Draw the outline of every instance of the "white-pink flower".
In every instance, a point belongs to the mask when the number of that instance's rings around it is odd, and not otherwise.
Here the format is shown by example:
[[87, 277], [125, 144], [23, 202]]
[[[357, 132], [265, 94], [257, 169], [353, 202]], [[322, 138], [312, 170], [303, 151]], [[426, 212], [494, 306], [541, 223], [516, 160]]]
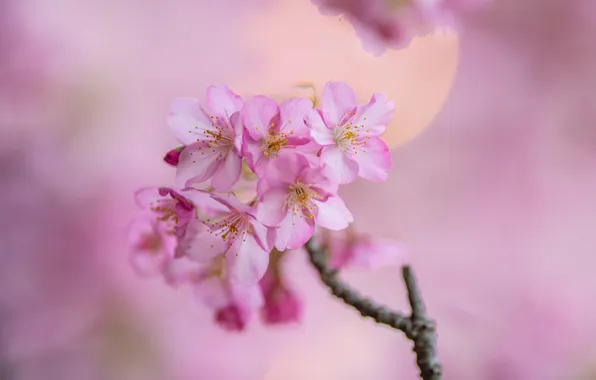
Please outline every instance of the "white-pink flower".
[[200, 262], [207, 262], [220, 255], [224, 255], [230, 281], [239, 285], [251, 285], [257, 283], [264, 274], [268, 264], [269, 255], [275, 233], [255, 218], [253, 207], [243, 203], [230, 193], [224, 196], [211, 195], [214, 203], [201, 209], [204, 216], [200, 221], [196, 219], [191, 222], [186, 238], [181, 243], [180, 250], [191, 259]]
[[385, 142], [379, 137], [385, 130], [392, 117], [394, 106], [393, 102], [388, 102], [385, 95], [380, 93], [375, 93], [367, 105], [358, 105], [355, 93], [348, 85], [342, 82], [330, 82], [325, 85], [322, 96], [320, 109], [315, 109], [310, 112], [306, 120], [311, 129], [313, 139], [322, 146], [320, 157], [324, 173], [331, 181], [343, 184], [351, 182], [358, 176], [373, 181], [384, 181], [387, 177], [392, 164], [389, 148]]
[[309, 99], [301, 98], [293, 98], [279, 105], [273, 100], [264, 96], [256, 96], [246, 102], [242, 112], [242, 116], [246, 131], [243, 146], [245, 158], [253, 171], [260, 176], [271, 175], [277, 171], [284, 170], [276, 163], [279, 158], [300, 154], [300, 148], [308, 144], [311, 140], [309, 129], [305, 124], [304, 120], [313, 105]]
[[180, 238], [184, 236], [188, 224], [196, 215], [198, 206], [207, 204], [210, 200], [209, 194], [201, 190], [192, 188], [188, 188], [177, 191], [171, 188], [165, 187], [149, 187], [140, 189], [135, 192], [135, 200], [137, 204], [143, 211], [152, 215], [156, 222], [162, 225], [164, 230]]
[[257, 216], [266, 226], [277, 227], [275, 246], [280, 251], [299, 248], [312, 237], [315, 224], [331, 230], [343, 230], [353, 221], [353, 217], [343, 201], [337, 194], [337, 184], [332, 183], [324, 176], [319, 168], [312, 168], [308, 160], [300, 155], [280, 160], [284, 169], [277, 177], [269, 178], [266, 186], [260, 186], [261, 199], [257, 207]]
[[240, 153], [243, 127], [239, 113], [243, 105], [242, 97], [232, 92], [225, 84], [220, 86], [210, 86], [207, 90], [206, 105], [202, 106], [197, 99], [187, 98], [179, 98], [172, 102], [168, 123], [178, 141], [186, 146], [180, 155], [177, 165], [177, 182], [179, 186], [189, 186], [195, 183], [200, 183], [211, 179], [212, 186], [218, 191], [228, 191], [237, 181], [240, 176], [242, 164], [242, 159]]
[[189, 223], [197, 216], [197, 206], [206, 204], [210, 199], [207, 193], [196, 189], [186, 189], [179, 191], [165, 187], [160, 188], [142, 188], [135, 193], [135, 200], [141, 211], [139, 215], [133, 221], [129, 228], [129, 242], [131, 249], [129, 259], [134, 270], [141, 276], [151, 276], [159, 274], [170, 260], [177, 256], [178, 239], [184, 238]]

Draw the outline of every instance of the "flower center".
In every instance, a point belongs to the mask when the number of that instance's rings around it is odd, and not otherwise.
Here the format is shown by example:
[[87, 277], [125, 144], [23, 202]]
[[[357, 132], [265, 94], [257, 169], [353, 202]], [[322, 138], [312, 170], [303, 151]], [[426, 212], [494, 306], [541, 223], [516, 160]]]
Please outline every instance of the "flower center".
[[364, 125], [356, 125], [350, 121], [345, 125], [339, 125], [334, 128], [334, 139], [336, 143], [344, 152], [348, 153], [357, 154], [361, 149], [365, 152], [367, 151], [361, 148], [367, 144], [366, 140], [367, 140], [371, 137], [364, 134], [369, 131], [364, 131]]
[[284, 132], [278, 133], [272, 133], [270, 132], [264, 142], [261, 148], [263, 149], [265, 157], [276, 157], [281, 149], [286, 146], [288, 146], [288, 140], [287, 136]]
[[158, 215], [156, 219], [158, 223], [164, 223], [167, 227], [168, 233], [173, 233], [179, 221], [179, 217], [176, 211], [176, 205], [177, 201], [172, 199], [158, 199], [150, 204], [150, 210]]
[[283, 208], [290, 211], [295, 215], [302, 215], [310, 219], [315, 216], [315, 211], [317, 207], [313, 200], [322, 200], [322, 197], [308, 185], [298, 182], [297, 184], [289, 186], [289, 193]]
[[227, 120], [215, 116], [210, 116], [211, 120], [211, 129], [206, 129], [199, 126], [194, 126], [198, 130], [199, 137], [196, 138], [197, 142], [202, 142], [206, 145], [198, 147], [198, 151], [203, 155], [206, 153], [216, 153], [216, 148], [223, 148], [220, 153], [218, 159], [224, 159], [229, 151], [234, 147], [234, 136], [232, 127], [229, 124]]
[[[210, 232], [219, 237], [230, 245], [241, 235], [244, 239], [248, 231], [249, 224], [247, 215], [239, 212], [231, 212], [228, 216], [224, 217], [221, 221], [210, 223]], [[207, 223], [211, 222], [208, 219]]]
[[154, 255], [160, 252], [162, 248], [162, 238], [160, 234], [156, 232], [151, 232], [153, 233], [148, 233], [143, 235], [140, 240], [138, 247], [139, 250], [146, 251]]

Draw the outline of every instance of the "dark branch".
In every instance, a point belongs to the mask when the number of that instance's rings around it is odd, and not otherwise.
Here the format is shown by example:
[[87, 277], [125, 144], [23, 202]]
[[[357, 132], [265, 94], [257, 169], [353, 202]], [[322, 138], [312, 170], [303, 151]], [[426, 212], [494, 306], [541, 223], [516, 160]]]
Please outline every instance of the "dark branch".
[[412, 270], [409, 266], [404, 266], [402, 272], [408, 293], [408, 297], [412, 312], [410, 316], [391, 310], [383, 305], [378, 305], [370, 299], [364, 297], [358, 292], [341, 281], [337, 272], [326, 265], [325, 247], [319, 246], [312, 238], [305, 246], [312, 264], [317, 270], [322, 281], [331, 291], [333, 295], [341, 299], [348, 305], [358, 310], [363, 317], [370, 317], [378, 323], [387, 325], [404, 333], [408, 339], [414, 343], [414, 351], [417, 357], [417, 364], [420, 370], [421, 380], [442, 380], [442, 368], [437, 356], [436, 341], [437, 337], [435, 322], [428, 317], [425, 306]]

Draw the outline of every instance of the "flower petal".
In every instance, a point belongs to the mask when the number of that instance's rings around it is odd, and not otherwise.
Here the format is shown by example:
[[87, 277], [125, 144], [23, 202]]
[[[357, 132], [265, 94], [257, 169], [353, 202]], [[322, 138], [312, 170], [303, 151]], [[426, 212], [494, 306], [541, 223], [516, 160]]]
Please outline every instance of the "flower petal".
[[255, 214], [256, 219], [260, 221], [264, 224], [270, 227], [277, 227], [285, 217], [285, 212], [283, 212], [285, 202], [288, 195], [288, 191], [287, 186], [280, 186], [271, 189], [264, 193], [256, 207], [257, 210]]
[[379, 136], [385, 131], [386, 127], [391, 121], [395, 107], [394, 102], [388, 102], [385, 94], [379, 93], [375, 93], [368, 104], [364, 105], [358, 107], [357, 114], [353, 123], [356, 125], [362, 125], [363, 127], [361, 132], [369, 136]]
[[337, 146], [327, 146], [323, 148], [321, 155], [321, 161], [323, 165], [323, 172], [330, 181], [340, 184], [346, 184], [351, 182], [358, 176], [358, 163], [346, 155], [344, 151]]
[[170, 113], [167, 119], [167, 122], [171, 129], [176, 139], [182, 144], [189, 145], [196, 142], [198, 133], [204, 129], [212, 130], [212, 122], [202, 109], [198, 100], [193, 98], [179, 98], [172, 101], [170, 109]]
[[231, 90], [227, 85], [221, 85], [217, 86], [211, 86], [207, 88], [206, 101], [207, 106], [213, 115], [222, 118], [229, 119], [235, 112], [239, 112], [242, 108], [243, 102], [242, 98]]
[[305, 123], [305, 118], [313, 108], [313, 104], [309, 99], [303, 98], [291, 98], [280, 105], [280, 114], [283, 125], [280, 130], [294, 137], [310, 137], [310, 132]]
[[353, 156], [354, 160], [358, 163], [358, 175], [361, 177], [371, 181], [378, 182], [385, 181], [388, 177], [388, 173], [392, 167], [392, 158], [388, 145], [380, 138], [374, 137], [366, 140], [366, 145], [361, 146], [357, 154]]
[[348, 112], [353, 112], [358, 105], [356, 96], [353, 90], [346, 84], [342, 82], [328, 82], [324, 87], [321, 100], [322, 106], [321, 108], [326, 124], [332, 126], [338, 125]]
[[226, 258], [228, 266], [228, 271], [230, 282], [239, 286], [247, 286], [256, 284], [263, 276], [267, 268], [269, 260], [269, 251], [264, 250], [257, 242], [252, 235], [248, 235], [245, 239], [237, 239], [237, 244], [227, 253]]
[[257, 220], [256, 219], [252, 221], [252, 231], [257, 242], [264, 250], [270, 252], [273, 247], [274, 243], [274, 236], [270, 232], [275, 229], [269, 228]]
[[311, 128], [311, 137], [319, 144], [324, 146], [327, 145], [335, 145], [336, 143], [334, 137], [332, 128], [328, 127], [325, 123], [321, 114], [319, 110], [313, 109], [309, 113], [306, 117], [306, 121], [307, 125]]
[[353, 216], [346, 206], [342, 199], [337, 196], [330, 196], [326, 202], [316, 202], [318, 208], [318, 212], [315, 218], [316, 223], [320, 226], [332, 230], [341, 230], [347, 228], [350, 223], [353, 222]]
[[261, 148], [262, 142], [251, 138], [248, 133], [244, 133], [242, 140], [242, 153], [245, 160], [251, 171], [255, 172], [255, 168], [256, 164], [263, 156], [263, 151]]
[[214, 234], [206, 225], [195, 219], [189, 223], [184, 239], [179, 244], [178, 251], [183, 253], [176, 256], [186, 255], [190, 259], [197, 262], [202, 263], [208, 262], [218, 255], [224, 254], [229, 250], [229, 245], [222, 239]]
[[268, 134], [271, 121], [279, 114], [279, 107], [275, 101], [265, 96], [256, 96], [246, 102], [242, 110], [242, 116], [245, 127], [252, 139], [258, 141]]
[[180, 187], [185, 187], [204, 182], [214, 175], [222, 163], [217, 158], [223, 153], [218, 150], [209, 148], [207, 143], [203, 142], [196, 142], [183, 150], [180, 156], [176, 172], [176, 184]]
[[213, 175], [212, 182], [211, 182], [214, 189], [219, 192], [225, 192], [230, 190], [238, 181], [241, 175], [242, 163], [242, 158], [237, 155], [233, 152], [228, 152], [218, 169]]
[[135, 201], [139, 207], [143, 209], [147, 209], [158, 200], [164, 197], [160, 195], [159, 190], [161, 188], [155, 187], [145, 187], [147, 188], [142, 188], [136, 191], [134, 194]]
[[303, 215], [299, 214], [296, 215], [290, 211], [286, 215], [276, 233], [276, 248], [281, 251], [288, 249], [297, 249], [304, 245], [312, 236], [314, 232], [314, 223], [312, 219], [305, 218]]

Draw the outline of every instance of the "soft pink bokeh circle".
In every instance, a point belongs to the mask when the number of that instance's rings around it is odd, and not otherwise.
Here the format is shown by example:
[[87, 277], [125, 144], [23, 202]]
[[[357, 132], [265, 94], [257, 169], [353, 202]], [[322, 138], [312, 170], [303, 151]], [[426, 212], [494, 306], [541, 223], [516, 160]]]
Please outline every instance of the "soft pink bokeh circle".
[[384, 92], [396, 105], [395, 116], [384, 137], [392, 148], [401, 145], [420, 133], [429, 125], [443, 105], [451, 89], [457, 67], [459, 46], [458, 38], [454, 33], [444, 30], [423, 38], [418, 38], [406, 49], [391, 51], [379, 58], [364, 51], [350, 24], [344, 19], [322, 16], [309, 1], [280, 0], [252, 17], [244, 35], [246, 46], [257, 58], [255, 69], [251, 74], [231, 83], [234, 89], [244, 94], [259, 93], [282, 97], [309, 94], [294, 87], [299, 83], [310, 82], [315, 86], [319, 94], [326, 81], [344, 81], [353, 87], [361, 101], [367, 101], [374, 92]]

